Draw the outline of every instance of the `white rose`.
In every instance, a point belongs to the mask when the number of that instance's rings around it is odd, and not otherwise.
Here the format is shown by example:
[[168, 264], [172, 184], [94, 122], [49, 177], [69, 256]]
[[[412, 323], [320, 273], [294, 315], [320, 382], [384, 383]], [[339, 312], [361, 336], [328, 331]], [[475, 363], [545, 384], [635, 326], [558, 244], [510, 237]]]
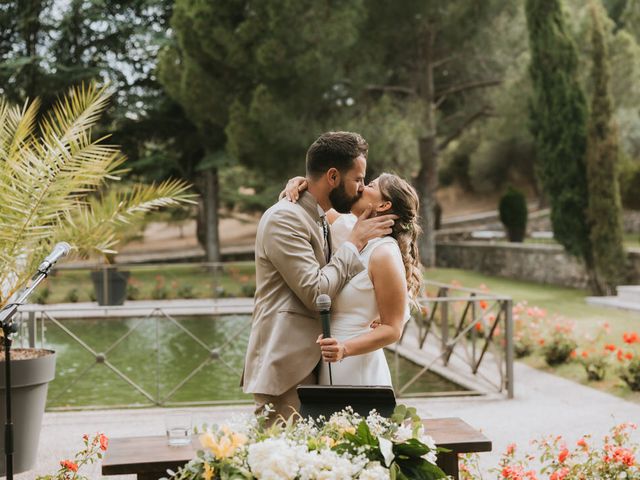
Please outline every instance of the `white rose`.
[[401, 425], [398, 429], [395, 434], [395, 441], [399, 443], [402, 443], [412, 438], [413, 432], [412, 434], [412, 430], [409, 426], [403, 425]]
[[301, 447], [291, 445], [283, 439], [267, 439], [265, 441], [253, 444], [248, 447], [248, 455], [247, 459], [251, 471], [258, 480], [293, 480], [297, 477], [299, 469], [299, 465], [297, 461], [298, 454], [297, 450]]

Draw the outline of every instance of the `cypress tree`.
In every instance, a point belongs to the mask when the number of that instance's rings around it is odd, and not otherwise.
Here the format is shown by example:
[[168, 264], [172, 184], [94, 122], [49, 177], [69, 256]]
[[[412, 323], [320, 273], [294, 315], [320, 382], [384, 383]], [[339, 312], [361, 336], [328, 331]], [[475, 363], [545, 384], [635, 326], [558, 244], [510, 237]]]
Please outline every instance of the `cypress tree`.
[[587, 142], [587, 163], [589, 194], [589, 206], [588, 215], [591, 226], [591, 238], [595, 271], [596, 293], [606, 294], [614, 292], [615, 286], [624, 279], [625, 261], [621, 215], [621, 204], [617, 172], [618, 144], [617, 128], [612, 118], [612, 102], [610, 92], [610, 69], [601, 13], [593, 2], [590, 6], [592, 22], [592, 70], [593, 90]]
[[533, 86], [533, 96], [530, 102], [530, 127], [535, 140], [538, 161], [537, 172], [551, 205], [551, 220], [555, 238], [569, 253], [584, 259], [589, 273], [594, 273], [587, 216], [588, 196], [586, 157], [587, 107], [585, 96], [578, 82], [578, 61], [576, 48], [568, 33], [559, 0], [526, 0], [526, 13], [531, 55], [530, 74]]

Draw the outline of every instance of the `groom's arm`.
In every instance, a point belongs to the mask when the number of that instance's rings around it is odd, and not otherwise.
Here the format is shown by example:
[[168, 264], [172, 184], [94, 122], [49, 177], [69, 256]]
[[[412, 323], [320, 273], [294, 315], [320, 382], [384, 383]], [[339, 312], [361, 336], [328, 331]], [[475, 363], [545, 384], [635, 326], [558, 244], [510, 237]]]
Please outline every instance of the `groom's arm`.
[[351, 278], [361, 272], [364, 268], [357, 254], [357, 250], [344, 245], [335, 252], [327, 265], [320, 267], [311, 244], [311, 233], [301, 223], [300, 219], [295, 212], [285, 209], [274, 212], [265, 227], [263, 247], [268, 258], [281, 275], [288, 286], [308, 309], [315, 310], [315, 302], [318, 295], [326, 294], [333, 298]]

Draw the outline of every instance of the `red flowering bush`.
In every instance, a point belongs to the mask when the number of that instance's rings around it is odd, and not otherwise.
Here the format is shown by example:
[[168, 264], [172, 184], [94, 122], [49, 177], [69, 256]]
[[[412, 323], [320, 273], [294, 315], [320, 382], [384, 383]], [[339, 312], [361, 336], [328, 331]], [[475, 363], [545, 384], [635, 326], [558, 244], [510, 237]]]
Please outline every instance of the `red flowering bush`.
[[604, 380], [610, 362], [611, 352], [605, 349], [599, 350], [593, 348], [575, 352], [575, 357], [579, 363], [583, 366], [587, 375], [587, 379], [590, 381], [599, 381]]
[[519, 302], [513, 307], [512, 311], [514, 323], [514, 353], [517, 358], [522, 358], [532, 354], [542, 338], [542, 328], [546, 314], [546, 310], [536, 307], [528, 307], [527, 302]]
[[640, 337], [637, 332], [625, 332], [623, 335], [623, 342], [629, 346], [627, 347], [618, 349], [617, 354], [617, 360], [621, 363], [620, 372], [620, 377], [629, 387], [633, 391], [640, 391], [640, 353], [637, 346], [640, 345]]
[[550, 366], [556, 366], [567, 362], [571, 357], [572, 352], [578, 347], [577, 343], [573, 336], [574, 323], [564, 319], [559, 319], [549, 327], [550, 332], [542, 345], [542, 350], [546, 363]]
[[108, 438], [103, 434], [99, 433], [91, 438], [87, 435], [83, 435], [84, 448], [76, 454], [73, 460], [65, 459], [60, 462], [60, 469], [53, 475], [38, 476], [35, 480], [89, 480], [88, 477], [78, 474], [79, 469], [84, 465], [95, 463], [98, 459], [102, 459], [103, 456], [108, 447]]
[[582, 349], [574, 351], [571, 356], [584, 367], [588, 381], [599, 381], [604, 380], [608, 369], [612, 361], [612, 356], [617, 349], [616, 345], [606, 344], [602, 347], [602, 341], [605, 336], [610, 333], [610, 328], [609, 323], [605, 322], [600, 324], [600, 328], [595, 337], [586, 334], [584, 341], [587, 344]]
[[[489, 470], [497, 479], [510, 480], [580, 480], [603, 479], [640, 479], [640, 466], [636, 458], [639, 445], [631, 443], [630, 436], [636, 425], [632, 424], [622, 424], [613, 428], [610, 434], [604, 437], [601, 446], [591, 444], [589, 435], [580, 438], [574, 446], [568, 446], [562, 435], [532, 442], [539, 451], [538, 455], [529, 454], [518, 456], [516, 444], [509, 445], [499, 461], [498, 467]], [[463, 456], [460, 466], [460, 478], [464, 480], [483, 480], [484, 476], [480, 470], [477, 459], [477, 454]]]

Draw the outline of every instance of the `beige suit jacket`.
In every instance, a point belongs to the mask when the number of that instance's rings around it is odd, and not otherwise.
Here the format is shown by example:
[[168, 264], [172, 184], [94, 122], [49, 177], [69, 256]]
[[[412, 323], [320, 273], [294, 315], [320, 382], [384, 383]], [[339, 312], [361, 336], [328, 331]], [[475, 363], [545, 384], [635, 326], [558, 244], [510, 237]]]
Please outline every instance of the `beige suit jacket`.
[[327, 294], [333, 298], [351, 278], [364, 269], [355, 250], [343, 245], [333, 254], [329, 264], [325, 260], [323, 246], [322, 223], [317, 202], [311, 194], [305, 192], [296, 204], [283, 199], [266, 211], [259, 223], [256, 240], [256, 290], [254, 311], [243, 376], [243, 392], [273, 395], [281, 395], [310, 374], [322, 358], [316, 340], [322, 330], [315, 304], [318, 295]]

